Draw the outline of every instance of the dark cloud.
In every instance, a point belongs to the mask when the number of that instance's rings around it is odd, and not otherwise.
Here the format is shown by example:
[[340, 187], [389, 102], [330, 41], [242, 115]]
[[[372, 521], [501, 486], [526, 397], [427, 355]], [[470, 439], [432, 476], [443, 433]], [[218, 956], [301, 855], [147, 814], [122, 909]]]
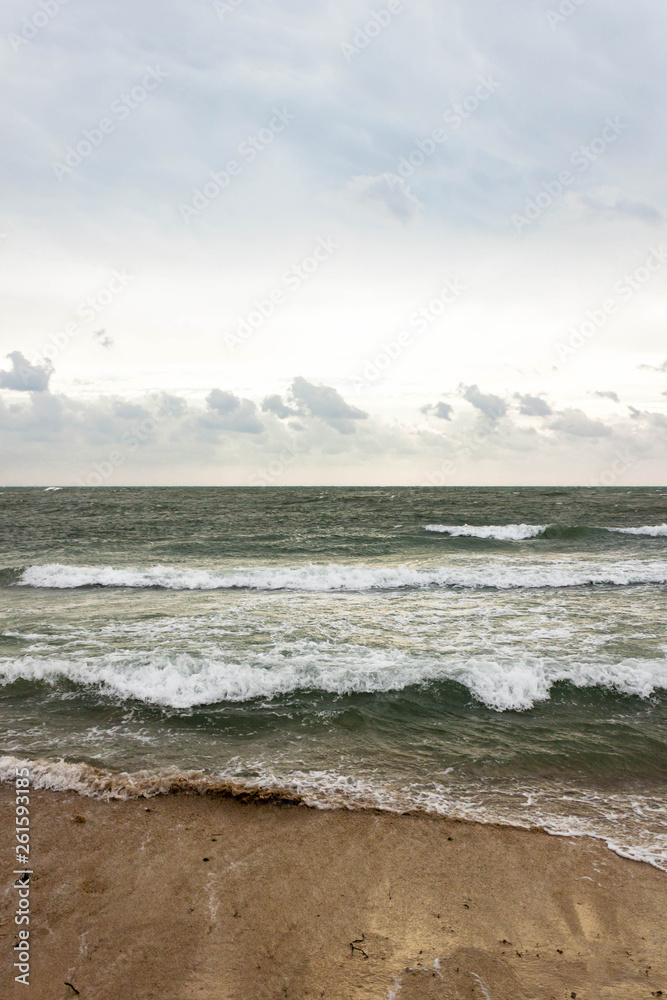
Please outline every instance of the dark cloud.
[[265, 430], [264, 426], [258, 418], [256, 405], [250, 400], [241, 398], [230, 392], [214, 388], [206, 398], [209, 414], [213, 415], [213, 422], [208, 414], [201, 419], [204, 427], [251, 434], [260, 434]]
[[296, 415], [297, 411], [287, 406], [279, 394], [273, 394], [264, 398], [261, 408], [263, 412], [270, 412], [282, 419]]
[[353, 421], [367, 419], [368, 413], [347, 403], [341, 395], [334, 388], [323, 385], [316, 385], [299, 376], [293, 380], [291, 387], [291, 395], [300, 411], [321, 419], [342, 433], [350, 433], [354, 431]]
[[520, 413], [529, 416], [550, 416], [553, 412], [551, 406], [541, 397], [528, 394], [523, 395], [519, 393], [515, 393], [515, 397], [520, 401]]
[[610, 435], [612, 430], [600, 421], [591, 419], [581, 409], [566, 409], [559, 414], [557, 419], [550, 425], [551, 429], [563, 432], [574, 436], [596, 438]]
[[484, 394], [480, 390], [477, 384], [464, 387], [463, 397], [487, 417], [492, 420], [497, 420], [506, 415], [507, 409], [506, 403], [499, 396], [492, 394]]
[[451, 416], [453, 412], [453, 407], [449, 404], [441, 401], [436, 404], [429, 404], [422, 407], [421, 412], [425, 414], [432, 413], [436, 418], [447, 420], [451, 420]]
[[618, 395], [615, 391], [609, 391], [596, 390], [592, 394], [599, 398], [604, 398], [609, 399], [617, 403], [621, 402], [620, 401]]
[[12, 389], [18, 391], [47, 392], [50, 378], [53, 373], [53, 366], [49, 363], [43, 366], [31, 365], [21, 352], [15, 350], [6, 356], [12, 361], [12, 371], [0, 371], [0, 388]]

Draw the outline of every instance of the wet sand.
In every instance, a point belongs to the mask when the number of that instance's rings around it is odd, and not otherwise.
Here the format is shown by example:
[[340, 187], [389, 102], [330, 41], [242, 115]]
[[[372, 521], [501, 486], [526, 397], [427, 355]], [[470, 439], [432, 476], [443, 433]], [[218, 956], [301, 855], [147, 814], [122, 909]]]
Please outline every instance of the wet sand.
[[667, 994], [667, 876], [647, 865], [624, 860], [593, 840], [554, 838], [540, 832], [372, 812], [318, 811], [297, 805], [240, 802], [234, 799], [178, 794], [121, 802], [101, 802], [69, 792], [32, 791], [31, 973], [29, 987], [14, 983], [11, 969], [16, 893], [12, 888], [14, 789], [0, 787], [1, 851], [6, 862], [0, 914], [1, 996], [43, 1000], [79, 997], [88, 1000], [251, 1000], [313, 997], [335, 1000], [551, 1000], [638, 1000]]

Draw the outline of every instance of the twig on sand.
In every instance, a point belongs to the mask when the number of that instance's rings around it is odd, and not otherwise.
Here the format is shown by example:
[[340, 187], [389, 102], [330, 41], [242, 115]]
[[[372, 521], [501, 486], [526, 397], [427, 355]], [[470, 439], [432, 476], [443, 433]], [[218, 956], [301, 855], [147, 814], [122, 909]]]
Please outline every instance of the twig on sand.
[[78, 991], [70, 982], [64, 981], [64, 985], [68, 986], [72, 989], [75, 994], [80, 995], [80, 991]]
[[359, 951], [364, 957], [364, 958], [368, 959], [368, 955], [363, 948], [357, 946], [365, 941], [365, 934], [362, 934], [362, 937], [351, 942], [350, 941], [351, 954], [353, 955], [355, 951]]

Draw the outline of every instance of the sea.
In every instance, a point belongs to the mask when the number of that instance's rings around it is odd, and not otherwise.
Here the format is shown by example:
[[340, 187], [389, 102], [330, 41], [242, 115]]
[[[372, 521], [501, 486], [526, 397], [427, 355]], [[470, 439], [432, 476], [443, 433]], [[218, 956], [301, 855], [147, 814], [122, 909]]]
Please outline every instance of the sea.
[[30, 761], [33, 785], [106, 798], [149, 796], [180, 788], [206, 793], [225, 783], [293, 795], [313, 807], [418, 811], [482, 822], [541, 828], [555, 835], [597, 837], [620, 855], [667, 869], [667, 489], [645, 488], [4, 488], [0, 498], [0, 775], [10, 781], [18, 761]]

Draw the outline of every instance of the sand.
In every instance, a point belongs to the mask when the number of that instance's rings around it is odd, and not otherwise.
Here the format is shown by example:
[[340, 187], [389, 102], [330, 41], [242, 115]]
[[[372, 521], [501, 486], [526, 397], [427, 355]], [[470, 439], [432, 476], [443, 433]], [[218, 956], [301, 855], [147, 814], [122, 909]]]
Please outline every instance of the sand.
[[31, 792], [33, 859], [30, 987], [13, 983], [11, 967], [16, 893], [11, 887], [13, 844], [13, 787], [0, 788], [2, 858], [8, 859], [0, 913], [1, 997], [58, 1000], [78, 995], [85, 1000], [249, 1000], [296, 998], [431, 1000], [566, 1000], [637, 1000], [667, 993], [667, 876], [649, 866], [620, 858], [595, 840], [550, 837], [540, 832], [373, 812], [319, 811], [303, 807], [180, 794], [122, 802], [103, 802], [64, 792]]

